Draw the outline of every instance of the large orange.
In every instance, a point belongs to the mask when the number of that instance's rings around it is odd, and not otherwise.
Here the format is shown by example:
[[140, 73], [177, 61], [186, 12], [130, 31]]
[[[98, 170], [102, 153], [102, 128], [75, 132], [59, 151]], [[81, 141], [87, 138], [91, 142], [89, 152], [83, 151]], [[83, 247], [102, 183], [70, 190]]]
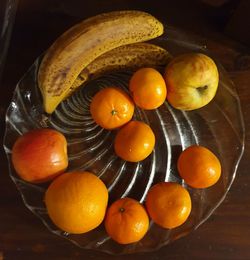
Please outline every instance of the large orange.
[[154, 222], [161, 226], [161, 227], [171, 229], [179, 226], [183, 224], [187, 219], [191, 211], [191, 199], [189, 194], [187, 190], [180, 185], [176, 183], [170, 182], [160, 182], [150, 188], [146, 198], [146, 207], [150, 217], [152, 218]]
[[157, 108], [163, 104], [166, 99], [167, 91], [165, 81], [161, 74], [156, 70], [152, 68], [142, 68], [134, 73], [129, 83], [129, 88], [132, 94], [135, 104], [141, 108], [149, 110]]
[[55, 130], [51, 129], [36, 129], [28, 132], [18, 138], [15, 143], [12, 150], [12, 161], [15, 169], [18, 175], [23, 179], [30, 182], [37, 183], [45, 182], [51, 180], [63, 172], [64, 172], [68, 165], [67, 146], [67, 142], [65, 137], [59, 132]]
[[189, 185], [194, 188], [206, 188], [211, 186], [215, 184], [219, 179], [221, 175], [221, 165], [219, 159], [208, 149], [201, 146], [195, 145], [189, 147], [182, 152], [179, 158], [177, 163], [178, 169], [180, 175], [185, 181]]
[[87, 232], [95, 228], [100, 225], [104, 218], [108, 200], [108, 191], [105, 185], [98, 177], [91, 173], [87, 172], [73, 172], [69, 173], [64, 173], [53, 181], [46, 192], [45, 197], [45, 202], [49, 216], [56, 226], [69, 233], [78, 234]]
[[101, 90], [94, 96], [90, 105], [90, 110], [92, 117], [97, 124], [106, 129], [112, 129], [117, 128], [121, 126], [130, 121], [133, 116], [134, 110], [134, 105], [132, 101], [128, 95], [123, 91], [117, 88], [110, 87]]
[[143, 160], [150, 155], [154, 148], [155, 142], [155, 136], [150, 126], [142, 122], [138, 121], [131, 121], [119, 130], [115, 138], [114, 146], [116, 154], [123, 159], [127, 161], [133, 162], [137, 162]]
[[105, 227], [107, 232], [113, 240], [121, 244], [127, 244], [131, 243], [136, 242], [143, 238], [147, 231], [149, 226], [149, 219], [146, 211], [142, 205], [137, 201], [133, 199], [129, 198], [123, 198], [116, 201], [108, 208], [105, 220]]

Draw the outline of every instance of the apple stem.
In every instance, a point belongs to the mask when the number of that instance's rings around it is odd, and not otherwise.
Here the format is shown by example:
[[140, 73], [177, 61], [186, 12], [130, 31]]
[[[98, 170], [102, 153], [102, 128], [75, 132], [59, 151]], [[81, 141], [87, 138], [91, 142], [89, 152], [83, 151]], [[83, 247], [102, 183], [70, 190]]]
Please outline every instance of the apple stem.
[[125, 211], [125, 209], [121, 207], [119, 210], [121, 213]]
[[208, 86], [206, 84], [205, 86], [199, 87], [198, 86], [197, 91], [201, 94], [202, 94], [207, 90]]

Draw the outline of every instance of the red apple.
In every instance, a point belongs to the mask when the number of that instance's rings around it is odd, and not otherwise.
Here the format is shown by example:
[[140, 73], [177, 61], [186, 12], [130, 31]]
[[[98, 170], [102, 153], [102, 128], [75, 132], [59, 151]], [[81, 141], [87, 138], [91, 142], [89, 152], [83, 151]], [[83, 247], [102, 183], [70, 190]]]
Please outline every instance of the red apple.
[[19, 137], [15, 143], [12, 150], [12, 161], [15, 169], [17, 173], [23, 180], [34, 183], [38, 183], [45, 182], [51, 180], [60, 174], [63, 173], [68, 166], [67, 145], [66, 138], [60, 132], [50, 129], [35, 129], [37, 130], [32, 130]]

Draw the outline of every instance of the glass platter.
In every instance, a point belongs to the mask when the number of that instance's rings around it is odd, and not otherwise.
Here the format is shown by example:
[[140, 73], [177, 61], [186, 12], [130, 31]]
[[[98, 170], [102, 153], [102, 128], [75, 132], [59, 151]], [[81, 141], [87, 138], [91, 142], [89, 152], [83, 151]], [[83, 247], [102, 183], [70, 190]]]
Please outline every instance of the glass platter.
[[[10, 177], [16, 185], [23, 199], [25, 206], [41, 219], [50, 231], [69, 240], [82, 248], [104, 251], [113, 254], [123, 254], [155, 250], [181, 237], [198, 228], [213, 212], [223, 201], [235, 177], [238, 165], [244, 150], [244, 125], [240, 106], [240, 102], [232, 82], [223, 68], [215, 59], [219, 69], [220, 81], [216, 97], [206, 106], [197, 110], [186, 112], [174, 109], [166, 102], [158, 110], [146, 111], [136, 108], [134, 118], [150, 124], [156, 136], [156, 144], [155, 149], [149, 158], [139, 163], [128, 163], [115, 156], [113, 149], [113, 142], [115, 131], [108, 131], [101, 128], [94, 123], [89, 112], [89, 106], [92, 96], [101, 88], [112, 85], [118, 86], [127, 91], [127, 83], [131, 74], [130, 72], [122, 72], [106, 75], [90, 82], [63, 102], [50, 117], [44, 113], [41, 96], [37, 84], [37, 73], [41, 56], [34, 63], [17, 85], [13, 97], [6, 114], [6, 127], [4, 143], [4, 147], [8, 157]], [[11, 161], [11, 149], [18, 136], [32, 129], [45, 127], [53, 128], [61, 132], [66, 136], [68, 143], [69, 166], [68, 171], [79, 170], [88, 170], [99, 176], [107, 186], [110, 194], [109, 204], [120, 197], [130, 197], [138, 200], [143, 203], [148, 190], [154, 184], [161, 181], [172, 181], [180, 183], [189, 190], [192, 200], [192, 211], [187, 221], [180, 227], [170, 230], [161, 228], [151, 221], [149, 230], [144, 238], [139, 242], [125, 246], [118, 244], [107, 236], [103, 225], [88, 233], [79, 235], [73, 235], [62, 231], [53, 225], [47, 214], [43, 199], [48, 184], [33, 185], [19, 179], [14, 170]], [[187, 186], [179, 176], [176, 167], [176, 161], [181, 151], [192, 144], [200, 144], [212, 150], [220, 159], [222, 166], [222, 176], [217, 184], [208, 189], [193, 189]], [[165, 27], [166, 34], [152, 42], [167, 49], [174, 56], [182, 53], [193, 52], [203, 52], [214, 58], [207, 48], [183, 32], [171, 27]]]

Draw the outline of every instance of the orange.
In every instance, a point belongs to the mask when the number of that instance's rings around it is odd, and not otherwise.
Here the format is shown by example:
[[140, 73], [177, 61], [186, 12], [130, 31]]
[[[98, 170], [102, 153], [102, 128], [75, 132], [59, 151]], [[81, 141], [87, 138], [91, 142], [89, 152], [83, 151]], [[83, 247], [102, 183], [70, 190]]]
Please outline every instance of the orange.
[[195, 145], [189, 147], [182, 152], [178, 160], [177, 165], [180, 176], [184, 179], [187, 184], [194, 188], [206, 188], [211, 186], [215, 184], [219, 179], [221, 175], [221, 165], [219, 159], [208, 149], [201, 146]]
[[90, 110], [92, 117], [97, 124], [106, 129], [112, 129], [120, 127], [130, 121], [133, 116], [134, 110], [134, 105], [132, 101], [128, 95], [123, 91], [117, 88], [110, 87], [101, 90], [94, 96], [90, 105]]
[[72, 172], [68, 173], [64, 173], [53, 181], [47, 190], [45, 196], [45, 202], [49, 216], [55, 225], [64, 231], [75, 234], [85, 233], [95, 228], [100, 225], [104, 218], [108, 200], [108, 191], [105, 185], [98, 177], [91, 173], [87, 172]]
[[155, 142], [155, 136], [150, 126], [142, 122], [138, 121], [131, 121], [119, 130], [115, 138], [114, 145], [115, 151], [118, 156], [123, 159], [130, 162], [137, 162], [143, 160], [150, 155], [154, 148]]
[[67, 147], [67, 143], [66, 139], [60, 132], [50, 129], [36, 129], [28, 132], [18, 138], [15, 143], [12, 150], [12, 159], [13, 165], [17, 173], [23, 180], [34, 183], [38, 183], [45, 182], [51, 180], [63, 172], [64, 172], [68, 165]]
[[191, 199], [189, 194], [187, 190], [180, 185], [176, 183], [170, 182], [161, 182], [151, 187], [147, 195], [146, 200], [146, 207], [150, 217], [152, 218], [154, 222], [161, 226], [161, 227], [171, 229], [179, 226], [183, 224], [187, 219], [191, 211]]
[[166, 99], [167, 91], [166, 84], [164, 79], [160, 73], [156, 70], [152, 68], [142, 68], [135, 72], [132, 77], [129, 83], [129, 88], [132, 94], [135, 104], [140, 108], [148, 110], [155, 109], [162, 105]]
[[129, 198], [123, 198], [116, 201], [108, 208], [105, 220], [105, 227], [107, 232], [112, 239], [121, 244], [127, 244], [131, 243], [136, 242], [143, 238], [147, 231], [149, 226], [149, 219], [146, 211], [142, 205], [137, 201], [133, 199]]

